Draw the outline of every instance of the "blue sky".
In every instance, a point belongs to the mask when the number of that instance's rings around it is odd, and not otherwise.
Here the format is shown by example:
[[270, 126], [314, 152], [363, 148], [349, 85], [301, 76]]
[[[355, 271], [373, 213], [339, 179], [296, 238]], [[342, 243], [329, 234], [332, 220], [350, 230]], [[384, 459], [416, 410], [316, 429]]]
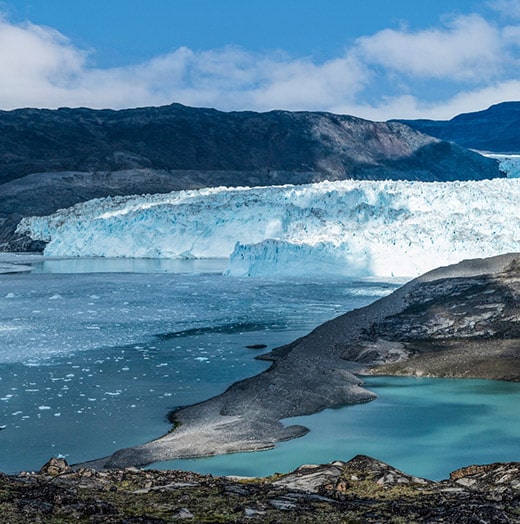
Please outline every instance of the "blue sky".
[[0, 0], [0, 108], [80, 106], [117, 108], [167, 104], [173, 102], [231, 110], [324, 110], [380, 120], [391, 118], [449, 118], [458, 113], [482, 109], [500, 101], [520, 99], [520, 0], [138, 0]]

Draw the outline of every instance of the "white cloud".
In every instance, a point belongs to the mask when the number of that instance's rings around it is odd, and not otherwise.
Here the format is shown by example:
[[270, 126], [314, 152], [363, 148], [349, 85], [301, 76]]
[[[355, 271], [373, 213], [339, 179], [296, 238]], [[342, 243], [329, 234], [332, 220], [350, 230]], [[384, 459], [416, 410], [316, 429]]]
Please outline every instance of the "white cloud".
[[486, 108], [492, 105], [505, 101], [519, 100], [520, 88], [520, 79], [513, 79], [504, 81], [479, 89], [462, 91], [450, 99], [434, 106], [429, 110], [430, 118], [441, 118], [448, 119], [460, 113], [478, 111]]
[[520, 19], [520, 0], [496, 0], [488, 2], [491, 7], [501, 13], [504, 18], [516, 19]]
[[500, 31], [478, 15], [456, 17], [447, 27], [440, 29], [430, 29], [417, 32], [400, 31], [387, 29], [368, 37], [363, 37], [358, 40], [358, 51], [363, 58], [370, 63], [413, 76], [431, 78], [444, 78], [468, 80], [480, 79], [482, 75], [488, 77], [499, 69], [504, 59], [504, 47]]
[[[51, 85], [56, 92], [76, 77], [82, 74], [87, 54], [71, 46], [67, 39], [53, 29], [36, 26], [28, 23], [20, 26], [11, 25], [4, 19], [0, 17], [0, 102], [3, 108], [17, 106], [22, 102], [28, 105], [39, 99], [44, 104]], [[39, 94], [43, 88], [43, 97]]]
[[143, 105], [157, 105], [174, 101], [191, 105], [212, 105], [224, 109], [304, 109], [312, 106], [322, 109], [337, 101], [354, 99], [366, 80], [366, 69], [352, 57], [348, 55], [318, 64], [309, 59], [292, 59], [282, 54], [258, 55], [233, 47], [216, 50], [196, 52], [184, 47], [141, 64], [127, 67], [104, 69], [87, 66], [87, 53], [75, 47], [62, 35], [52, 29], [28, 24], [16, 26], [0, 18], [0, 107], [7, 109], [24, 106], [49, 107], [70, 106], [112, 107], [116, 108]]
[[[311, 58], [293, 58], [282, 53], [257, 54], [235, 47], [195, 52], [185, 46], [140, 64], [116, 68], [99, 68], [91, 64], [89, 53], [74, 46], [72, 42], [53, 29], [29, 24], [15, 25], [0, 16], [0, 108], [7, 109], [27, 106], [40, 107], [80, 106], [120, 108], [181, 102], [187, 105], [215, 107], [224, 110], [323, 110], [351, 114], [376, 120], [425, 117], [448, 118], [460, 112], [478, 110], [503, 100], [518, 99], [520, 84], [519, 75], [520, 25], [496, 26], [476, 15], [457, 17], [445, 26], [416, 32], [387, 30], [362, 38], [339, 56], [319, 63]], [[421, 86], [428, 78], [451, 87], [435, 96], [424, 96]]]
[[432, 102], [424, 101], [412, 95], [405, 95], [385, 98], [377, 105], [362, 104], [354, 106], [339, 106], [333, 109], [333, 112], [354, 114], [371, 120], [382, 121], [393, 119], [433, 119], [448, 120], [460, 113], [474, 112], [485, 109], [492, 105], [505, 101], [518, 100], [520, 91], [520, 80], [508, 80], [480, 89], [459, 91], [454, 97]]

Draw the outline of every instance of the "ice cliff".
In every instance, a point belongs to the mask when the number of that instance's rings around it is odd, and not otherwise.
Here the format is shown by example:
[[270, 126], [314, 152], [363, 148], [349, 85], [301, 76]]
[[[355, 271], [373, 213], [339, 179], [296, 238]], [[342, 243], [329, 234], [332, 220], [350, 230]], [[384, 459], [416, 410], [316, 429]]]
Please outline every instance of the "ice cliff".
[[256, 188], [212, 188], [157, 195], [95, 199], [45, 217], [25, 218], [18, 228], [33, 238], [48, 242], [45, 255], [73, 256], [195, 258], [230, 257], [228, 273], [234, 275], [329, 273], [352, 275], [413, 276], [440, 265], [450, 264], [466, 258], [483, 257], [520, 250], [520, 179], [497, 179], [484, 181], [433, 183], [397, 181], [340, 181], [305, 185]]

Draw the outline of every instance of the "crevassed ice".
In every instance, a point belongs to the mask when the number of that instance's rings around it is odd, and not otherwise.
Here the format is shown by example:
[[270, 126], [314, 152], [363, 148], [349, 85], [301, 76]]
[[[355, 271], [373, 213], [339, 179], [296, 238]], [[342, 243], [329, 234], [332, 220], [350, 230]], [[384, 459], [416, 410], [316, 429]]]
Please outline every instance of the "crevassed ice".
[[24, 218], [19, 229], [34, 238], [48, 241], [46, 255], [170, 258], [195, 258], [230, 257], [228, 275], [335, 273], [352, 275], [413, 276], [438, 266], [457, 262], [465, 258], [481, 257], [520, 250], [520, 179], [497, 179], [484, 181], [437, 183], [398, 181], [341, 181], [305, 185], [256, 188], [216, 188], [159, 195], [99, 199], [80, 204], [47, 217]]

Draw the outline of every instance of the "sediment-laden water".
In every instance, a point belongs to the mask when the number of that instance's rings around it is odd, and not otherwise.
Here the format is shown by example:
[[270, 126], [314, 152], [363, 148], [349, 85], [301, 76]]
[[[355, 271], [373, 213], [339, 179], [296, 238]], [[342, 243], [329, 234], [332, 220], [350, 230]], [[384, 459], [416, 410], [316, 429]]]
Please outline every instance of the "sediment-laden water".
[[[222, 276], [223, 261], [90, 260], [76, 259], [40, 262], [33, 273], [0, 275], [0, 428], [0, 471], [36, 470], [52, 456], [63, 455], [72, 463], [107, 455], [120, 448], [143, 443], [170, 430], [166, 415], [174, 407], [198, 402], [219, 393], [235, 381], [265, 370], [269, 363], [253, 359], [261, 351], [267, 351], [303, 335], [322, 322], [348, 310], [367, 304], [395, 289], [400, 282], [335, 278], [239, 278]], [[312, 431], [303, 438], [287, 442], [270, 451], [157, 464], [152, 466], [182, 468], [217, 474], [264, 475], [292, 469], [301, 464], [346, 460], [359, 453], [372, 455], [416, 475], [439, 479], [455, 468], [475, 462], [520, 460], [520, 420], [516, 414], [520, 399], [520, 385], [487, 381], [368, 377], [366, 386], [380, 396], [376, 402], [346, 407], [286, 421], [306, 425]], [[246, 345], [266, 345], [262, 350], [247, 349]]]
[[[305, 334], [320, 323], [347, 310], [364, 305], [394, 290], [398, 283], [342, 278], [239, 278], [222, 276], [223, 261], [146, 261], [73, 259], [41, 262], [33, 273], [0, 275], [0, 428], [0, 471], [15, 472], [24, 469], [38, 469], [51, 455], [63, 455], [71, 462], [78, 462], [109, 454], [122, 447], [138, 444], [161, 435], [171, 427], [165, 416], [173, 408], [203, 400], [221, 392], [233, 382], [264, 370], [269, 364], [253, 357]], [[261, 351], [246, 348], [257, 344], [266, 345]]]

